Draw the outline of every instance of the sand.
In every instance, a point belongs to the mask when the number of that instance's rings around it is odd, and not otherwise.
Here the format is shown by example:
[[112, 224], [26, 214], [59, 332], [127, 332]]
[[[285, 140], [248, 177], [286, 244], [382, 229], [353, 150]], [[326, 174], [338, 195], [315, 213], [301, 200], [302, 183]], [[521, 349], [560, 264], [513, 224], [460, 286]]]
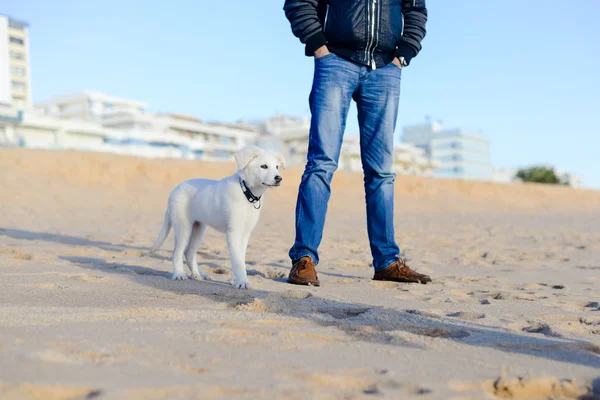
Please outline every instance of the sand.
[[0, 149], [0, 399], [275, 399], [372, 399], [600, 398], [600, 193], [560, 187], [445, 181], [414, 177], [397, 177], [396, 237], [411, 265], [434, 278], [433, 285], [417, 285], [372, 281], [361, 174], [336, 173], [321, 253], [320, 288], [291, 286], [284, 282], [290, 267], [287, 252], [293, 240], [294, 205], [301, 169], [285, 170], [283, 187], [268, 194], [259, 225], [251, 238], [247, 261], [253, 291], [233, 290], [224, 236], [210, 229], [198, 254], [199, 264], [215, 281], [170, 281], [172, 236], [157, 255], [145, 255], [160, 229], [168, 193], [181, 180], [194, 177], [221, 177], [235, 171], [232, 163], [214, 164], [177, 160], [149, 160], [94, 153]]

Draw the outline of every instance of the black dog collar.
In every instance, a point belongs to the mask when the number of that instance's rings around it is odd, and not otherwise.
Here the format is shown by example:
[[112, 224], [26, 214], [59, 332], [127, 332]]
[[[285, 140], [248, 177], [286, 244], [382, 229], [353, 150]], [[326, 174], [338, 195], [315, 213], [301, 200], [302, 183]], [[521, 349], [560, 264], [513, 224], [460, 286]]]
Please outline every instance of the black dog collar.
[[254, 205], [255, 208], [258, 209], [261, 207], [260, 201], [261, 197], [258, 197], [253, 194], [247, 186], [244, 180], [240, 177], [239, 180], [242, 191], [246, 197], [249, 202]]

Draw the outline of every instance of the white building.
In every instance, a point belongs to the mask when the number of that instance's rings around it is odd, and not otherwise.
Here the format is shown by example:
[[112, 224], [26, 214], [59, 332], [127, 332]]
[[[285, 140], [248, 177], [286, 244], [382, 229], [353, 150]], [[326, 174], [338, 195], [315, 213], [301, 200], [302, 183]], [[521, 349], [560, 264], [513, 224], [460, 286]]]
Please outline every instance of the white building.
[[458, 129], [444, 129], [441, 122], [427, 122], [427, 123], [404, 127], [402, 141], [424, 150], [431, 160], [441, 165], [434, 172], [434, 176], [444, 178], [467, 179], [490, 181], [494, 179], [494, 170], [490, 160], [490, 145], [489, 140], [478, 134]]
[[489, 181], [493, 180], [493, 167], [490, 160], [490, 145], [488, 140], [479, 135], [472, 133], [456, 129], [457, 130], [445, 130], [441, 136], [436, 138], [431, 141], [430, 154], [432, 159], [442, 164], [441, 168], [435, 169], [435, 175], [439, 177], [479, 180]]
[[46, 115], [31, 109], [23, 110], [5, 107], [0, 109], [0, 146], [9, 146], [30, 148], [83, 150], [88, 151], [108, 152], [117, 154], [153, 158], [172, 158], [199, 159], [215, 161], [233, 161], [232, 154], [229, 150], [223, 155], [214, 155], [215, 151], [222, 150], [222, 146], [215, 146], [206, 142], [179, 134], [170, 132], [132, 129], [128, 130], [119, 130], [105, 127], [95, 121], [65, 119]]
[[426, 123], [411, 125], [403, 127], [402, 141], [406, 143], [425, 150], [428, 152], [430, 151], [430, 145], [432, 140], [438, 137], [442, 134], [443, 128], [441, 121], [427, 121]]
[[0, 145], [9, 146], [17, 146], [33, 148], [72, 149], [105, 151], [104, 144], [107, 140], [118, 138], [118, 133], [89, 121], [79, 121], [65, 120], [42, 115], [30, 109], [24, 110], [4, 107], [0, 109]]
[[[257, 130], [261, 133], [256, 142], [263, 147], [275, 149], [283, 153], [289, 165], [303, 166], [306, 164], [308, 148], [310, 121], [309, 117], [299, 118], [279, 114], [263, 122]], [[400, 174], [421, 175], [430, 176], [434, 168], [439, 167], [439, 164], [431, 162], [424, 151], [413, 146], [407, 145], [396, 145], [394, 149], [394, 170]], [[356, 135], [344, 134], [338, 169], [348, 171], [362, 171], [362, 166], [360, 152], [360, 138]]]
[[104, 128], [116, 133], [117, 137], [110, 140], [109, 144], [116, 152], [140, 156], [161, 157], [191, 158], [215, 161], [232, 161], [234, 153], [243, 146], [254, 141], [257, 134], [255, 128], [239, 124], [229, 124], [207, 123], [196, 117], [181, 114], [153, 113], [148, 112], [146, 103], [112, 96], [102, 93], [90, 91], [55, 97], [46, 102], [36, 105], [36, 109], [48, 116], [62, 119], [90, 121]]
[[13, 106], [19, 108], [23, 108], [31, 105], [31, 74], [29, 44], [29, 29], [27, 23], [12, 18], [4, 15], [0, 15], [0, 106]]
[[106, 115], [123, 112], [140, 113], [145, 112], [148, 107], [146, 103], [128, 99], [113, 96], [103, 93], [91, 91], [85, 91], [77, 93], [69, 94], [54, 97], [45, 102], [36, 104], [35, 107], [43, 111], [47, 115], [62, 118], [84, 120], [100, 120]]
[[159, 147], [160, 138], [176, 137], [184, 141], [194, 158], [216, 161], [231, 161], [235, 152], [247, 144], [252, 143], [257, 135], [254, 129], [242, 126], [225, 124], [207, 123], [195, 117], [179, 114], [154, 114], [142, 112], [115, 112], [104, 115], [99, 122], [105, 127], [122, 132], [125, 138], [134, 138], [138, 140], [145, 140]]
[[434, 170], [441, 167], [441, 163], [431, 159], [423, 149], [407, 144], [396, 144], [394, 148], [394, 168], [396, 173], [404, 175], [434, 176]]

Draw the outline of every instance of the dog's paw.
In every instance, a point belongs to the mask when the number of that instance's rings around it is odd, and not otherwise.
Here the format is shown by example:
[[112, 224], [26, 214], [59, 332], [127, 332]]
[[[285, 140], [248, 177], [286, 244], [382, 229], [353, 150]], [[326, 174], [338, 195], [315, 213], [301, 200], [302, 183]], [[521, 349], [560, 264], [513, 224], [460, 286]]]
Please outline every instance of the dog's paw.
[[193, 273], [191, 276], [192, 279], [199, 280], [212, 280], [211, 276], [200, 272], [198, 273]]
[[245, 281], [235, 282], [234, 281], [233, 286], [237, 289], [251, 289], [251, 287], [248, 281], [246, 279]]
[[207, 274], [201, 273], [201, 277], [203, 280], [212, 281], [212, 277], [211, 276]]
[[179, 280], [184, 281], [182, 280], [187, 280], [188, 278], [186, 274], [179, 274], [175, 273], [171, 275], [171, 280]]

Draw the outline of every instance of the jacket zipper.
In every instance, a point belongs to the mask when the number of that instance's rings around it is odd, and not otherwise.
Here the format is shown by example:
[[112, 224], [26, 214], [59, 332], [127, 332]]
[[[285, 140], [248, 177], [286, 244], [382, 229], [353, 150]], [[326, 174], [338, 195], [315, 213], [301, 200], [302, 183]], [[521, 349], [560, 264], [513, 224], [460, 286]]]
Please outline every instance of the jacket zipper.
[[[377, 26], [377, 24], [380, 20], [381, 8], [380, 6], [378, 9], [377, 7], [377, 18], [375, 22], [373, 31], [375, 36], [375, 31], [376, 33], [376, 37], [373, 48], [372, 49], [371, 57], [372, 63], [372, 69], [375, 70], [376, 68], [376, 64], [374, 58], [374, 54], [375, 50], [377, 47], [379, 39], [379, 26]], [[374, 7], [375, 7], [377, 0], [374, 0]], [[375, 14], [375, 10], [373, 13]], [[377, 29], [374, 28], [376, 27]]]
[[[375, 49], [376, 48], [372, 47], [375, 41], [375, 31], [376, 21], [375, 16], [377, 0], [372, 0], [372, 8], [370, 17], [371, 21], [370, 27], [371, 32], [371, 36], [367, 47], [365, 52], [368, 63], [370, 64], [372, 69], [376, 69], [376, 65], [374, 60], [373, 55]], [[367, 11], [369, 14], [369, 10], [367, 7]], [[367, 37], [369, 36], [367, 33]]]
[[327, 3], [326, 9], [326, 13], [324, 21], [324, 26], [323, 31], [326, 32], [327, 28], [327, 26], [329, 10], [330, 5], [328, 4]]
[[371, 22], [370, 1], [368, 1], [367, 4], [367, 23], [368, 27], [366, 33], [367, 45], [365, 46], [364, 59], [367, 64], [371, 63], [370, 62], [369, 58], [369, 54], [371, 43], [371, 38], [369, 37]]
[[404, 29], [404, 15], [402, 12], [401, 16], [402, 18], [401, 22], [402, 20], [401, 36], [402, 37], [403, 37]]

